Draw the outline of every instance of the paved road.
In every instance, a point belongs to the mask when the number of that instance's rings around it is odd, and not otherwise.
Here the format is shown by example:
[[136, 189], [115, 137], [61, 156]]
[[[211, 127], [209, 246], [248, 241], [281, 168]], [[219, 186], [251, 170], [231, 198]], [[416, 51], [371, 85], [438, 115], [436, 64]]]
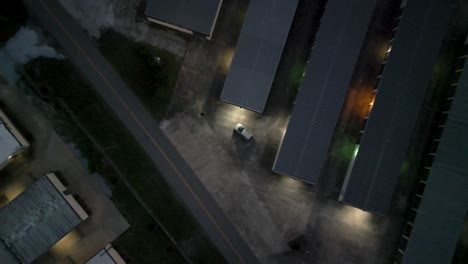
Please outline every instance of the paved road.
[[157, 166], [167, 181], [176, 191], [206, 231], [225, 258], [231, 263], [258, 263], [258, 260], [232, 224], [226, 217], [222, 210], [172, 144], [160, 129], [158, 125], [123, 81], [99, 52], [97, 48], [80, 27], [61, 6], [56, 0], [25, 0], [25, 4], [42, 26], [52, 34], [70, 58], [91, 83], [96, 90], [133, 135]]

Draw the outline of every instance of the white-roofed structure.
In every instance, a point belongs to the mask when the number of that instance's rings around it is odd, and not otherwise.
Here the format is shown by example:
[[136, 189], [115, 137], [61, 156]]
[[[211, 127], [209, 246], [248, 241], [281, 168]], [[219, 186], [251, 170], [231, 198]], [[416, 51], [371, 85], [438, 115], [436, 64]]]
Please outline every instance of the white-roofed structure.
[[0, 110], [0, 170], [13, 158], [28, 147], [29, 147], [29, 143], [26, 140], [17, 129], [3, 111]]
[[89, 260], [85, 263], [88, 264], [126, 264], [125, 260], [121, 257], [119, 253], [113, 248], [111, 244], [110, 244], [105, 247], [105, 248], [101, 250]]

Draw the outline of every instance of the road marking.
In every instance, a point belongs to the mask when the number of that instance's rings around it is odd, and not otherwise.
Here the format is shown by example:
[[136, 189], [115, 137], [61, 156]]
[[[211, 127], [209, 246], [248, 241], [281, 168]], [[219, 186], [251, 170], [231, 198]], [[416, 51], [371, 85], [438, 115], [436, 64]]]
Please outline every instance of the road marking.
[[246, 263], [242, 257], [234, 247], [223, 231], [217, 223], [204, 205], [183, 176], [152, 136], [147, 129], [141, 122], [137, 116], [132, 112], [129, 106], [118, 93], [107, 78], [100, 72], [96, 65], [84, 51], [81, 47], [70, 34], [63, 25], [57, 17], [46, 4], [44, 4], [43, 0], [39, 0], [39, 1], [49, 14], [56, 22], [65, 34], [74, 45], [79, 49], [81, 53], [91, 65], [95, 71], [101, 78], [106, 84], [106, 85], [117, 98], [137, 124], [143, 130], [147, 137], [163, 156], [166, 161], [167, 161], [174, 171], [182, 181], [187, 189], [188, 189], [197, 202], [202, 208], [213, 223], [222, 235], [224, 239], [235, 253], [242, 263]]

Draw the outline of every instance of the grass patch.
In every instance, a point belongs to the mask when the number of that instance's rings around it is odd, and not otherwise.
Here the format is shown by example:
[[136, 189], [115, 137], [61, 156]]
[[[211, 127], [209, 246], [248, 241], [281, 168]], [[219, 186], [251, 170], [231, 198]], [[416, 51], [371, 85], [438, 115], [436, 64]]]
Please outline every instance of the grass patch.
[[[38, 58], [25, 65], [24, 71], [34, 83], [36, 88], [42, 95], [61, 98], [68, 106], [81, 124], [98, 141], [100, 145], [106, 148], [106, 152], [124, 174], [132, 186], [139, 194], [177, 242], [184, 248], [185, 254], [189, 256], [194, 263], [225, 263], [224, 259], [206, 236], [204, 232], [190, 213], [183, 205], [159, 173], [157, 168], [119, 120], [89, 85], [81, 77], [69, 61], [46, 58]], [[87, 137], [67, 118], [62, 118], [63, 122], [59, 127], [59, 132], [67, 137], [77, 145], [81, 152], [90, 162], [90, 170], [98, 172], [106, 178], [110, 184], [113, 191], [113, 199], [118, 208], [131, 224], [131, 228], [115, 242], [116, 246], [135, 263], [173, 263], [183, 261], [175, 248], [171, 248], [168, 238], [155, 231], [154, 223], [111, 168], [95, 149]]]
[[[113, 201], [130, 224], [130, 228], [113, 243], [114, 247], [118, 250], [123, 257], [131, 261], [131, 263], [185, 263], [185, 260], [175, 248], [173, 244], [162, 230], [135, 199], [124, 184], [120, 182], [114, 182], [112, 187], [113, 193]], [[106, 176], [112, 175], [112, 171], [108, 170]]]
[[173, 91], [175, 87], [181, 66], [181, 61], [168, 51], [162, 50], [144, 43], [136, 42], [121, 34], [111, 30], [103, 32], [97, 42], [100, 50], [104, 56], [114, 67], [119, 73], [127, 84], [141, 100], [147, 109], [155, 118], [159, 120], [163, 118], [169, 105]]

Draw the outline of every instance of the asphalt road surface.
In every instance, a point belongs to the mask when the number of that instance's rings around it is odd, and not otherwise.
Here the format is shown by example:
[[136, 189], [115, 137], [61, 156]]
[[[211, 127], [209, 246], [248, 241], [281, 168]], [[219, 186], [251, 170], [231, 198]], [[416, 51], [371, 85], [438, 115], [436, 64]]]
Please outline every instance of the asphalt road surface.
[[166, 136], [160, 129], [157, 123], [144, 108], [141, 103], [125, 84], [118, 74], [113, 70], [111, 66], [100, 53], [93, 42], [88, 37], [81, 28], [56, 0], [25, 0], [25, 4], [37, 21], [56, 39], [70, 59], [84, 75], [140, 144], [157, 166], [167, 181], [179, 195], [190, 210], [204, 228], [219, 250], [230, 263], [258, 263], [258, 260], [231, 222], [227, 218], [222, 210]]

